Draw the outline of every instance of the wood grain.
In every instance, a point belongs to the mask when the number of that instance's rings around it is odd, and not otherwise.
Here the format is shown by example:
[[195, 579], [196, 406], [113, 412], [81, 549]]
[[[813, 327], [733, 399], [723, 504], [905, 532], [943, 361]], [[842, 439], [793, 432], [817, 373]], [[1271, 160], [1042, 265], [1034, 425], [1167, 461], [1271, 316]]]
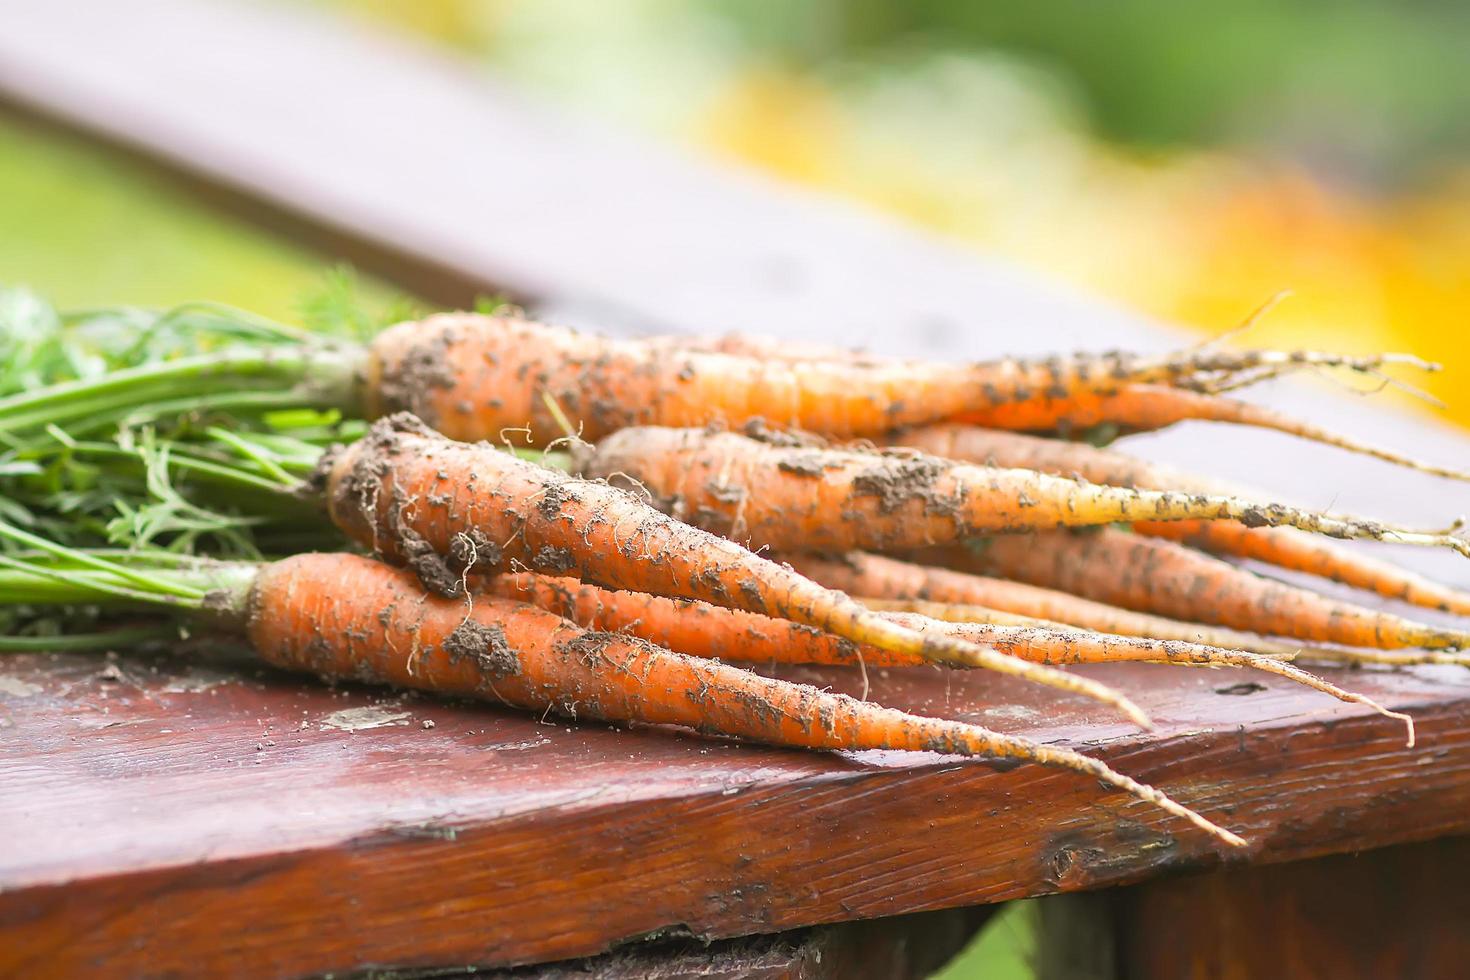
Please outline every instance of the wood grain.
[[[802, 754], [649, 729], [623, 732], [357, 688], [328, 689], [217, 653], [193, 658], [120, 658], [106, 671], [95, 657], [30, 655], [7, 660], [0, 702], [6, 748], [0, 767], [0, 973], [28, 976], [54, 972], [294, 974], [363, 965], [513, 964], [589, 954], [649, 935], [729, 936], [1129, 882], [1170, 870], [1242, 860], [1143, 805], [1067, 773], [930, 756]], [[1275, 681], [1241, 697], [1238, 673], [1137, 665], [1092, 671], [1131, 691], [1162, 723], [1156, 734], [1137, 735], [1088, 704], [1039, 694], [1002, 678], [895, 670], [874, 678], [873, 697], [883, 703], [971, 720], [1097, 753], [1246, 835], [1255, 861], [1271, 861], [1420, 840], [1470, 829], [1470, 681], [1459, 671], [1352, 672], [1341, 680], [1418, 715], [1422, 743], [1408, 751], [1398, 724]], [[850, 672], [795, 669], [787, 675], [856, 693], [861, 681]]]

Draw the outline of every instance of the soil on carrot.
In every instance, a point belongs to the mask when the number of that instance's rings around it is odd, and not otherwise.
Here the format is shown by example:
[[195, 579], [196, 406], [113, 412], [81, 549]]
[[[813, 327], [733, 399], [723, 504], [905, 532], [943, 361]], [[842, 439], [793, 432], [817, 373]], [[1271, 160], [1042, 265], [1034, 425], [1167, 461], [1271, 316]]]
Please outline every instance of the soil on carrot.
[[400, 361], [389, 371], [384, 371], [377, 381], [375, 393], [377, 399], [376, 414], [389, 415], [403, 411], [411, 412], [430, 426], [436, 426], [439, 421], [431, 399], [424, 396], [432, 389], [450, 390], [456, 386], [456, 376], [447, 356], [447, 351], [457, 339], [457, 332], [451, 328], [433, 333], [426, 342], [411, 346]]
[[921, 501], [925, 514], [948, 516], [958, 515], [964, 499], [964, 486], [959, 486], [954, 494], [946, 494], [936, 488], [937, 482], [953, 468], [952, 463], [933, 457], [907, 454], [903, 455], [883, 455], [875, 458], [875, 465], [853, 476], [851, 482], [853, 496], [877, 497], [880, 511], [885, 514], [894, 512], [913, 500]]
[[452, 631], [443, 642], [444, 650], [453, 664], [467, 659], [474, 662], [488, 681], [519, 675], [522, 669], [517, 655], [508, 642], [504, 630], [499, 625], [482, 623], [467, 619]]

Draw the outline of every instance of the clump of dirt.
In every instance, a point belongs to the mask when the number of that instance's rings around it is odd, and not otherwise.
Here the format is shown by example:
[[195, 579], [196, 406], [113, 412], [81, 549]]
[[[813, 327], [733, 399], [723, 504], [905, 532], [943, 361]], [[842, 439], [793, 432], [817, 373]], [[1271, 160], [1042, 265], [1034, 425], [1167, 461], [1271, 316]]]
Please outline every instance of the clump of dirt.
[[466, 619], [443, 641], [443, 648], [453, 664], [467, 659], [475, 663], [482, 675], [488, 679], [502, 679], [519, 675], [521, 671], [521, 666], [517, 655], [508, 642], [502, 627], [496, 624], [485, 624]]
[[936, 489], [936, 483], [952, 468], [950, 463], [933, 457], [915, 455], [902, 457], [888, 456], [876, 457], [874, 466], [854, 475], [851, 482], [854, 495], [877, 497], [880, 512], [888, 514], [916, 500], [921, 501], [927, 513], [954, 514], [960, 502], [956, 496], [943, 494]]
[[437, 421], [426, 396], [432, 388], [447, 390], [455, 387], [456, 375], [447, 362], [447, 351], [458, 339], [458, 332], [451, 328], [436, 331], [426, 340], [410, 347], [398, 363], [385, 367], [376, 392], [380, 410], [385, 414], [409, 412], [431, 423]]

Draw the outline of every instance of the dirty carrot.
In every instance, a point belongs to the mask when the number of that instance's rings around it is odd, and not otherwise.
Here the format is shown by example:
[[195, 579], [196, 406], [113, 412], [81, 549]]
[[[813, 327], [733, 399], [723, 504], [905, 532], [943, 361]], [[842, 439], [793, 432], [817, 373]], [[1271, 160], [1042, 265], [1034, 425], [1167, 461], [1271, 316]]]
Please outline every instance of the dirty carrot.
[[[676, 600], [632, 591], [603, 589], [574, 580], [519, 572], [472, 582], [471, 587], [532, 603], [588, 628], [626, 632], [679, 652], [702, 657], [790, 663], [837, 664], [882, 667], [933, 663], [919, 656], [856, 643], [800, 623], [685, 599]], [[971, 652], [963, 659], [957, 654], [947, 662], [949, 666], [983, 668], [1111, 702], [1115, 696], [1107, 686], [1039, 664], [1040, 656], [1022, 656], [1009, 649], [997, 653], [983, 637], [941, 624], [886, 617], [915, 632], [957, 638], [969, 644]]]
[[[795, 623], [696, 602], [598, 588], [575, 580], [524, 573], [498, 576], [473, 586], [503, 597], [525, 601], [587, 628], [631, 634], [669, 649], [699, 657], [782, 663], [829, 664], [869, 667], [919, 666], [926, 661], [859, 645]], [[1360, 703], [1408, 725], [1410, 746], [1414, 743], [1412, 722], [1403, 714], [1387, 710], [1371, 699], [1346, 691], [1310, 673], [1266, 657], [1183, 642], [1106, 635], [1075, 629], [948, 622], [897, 612], [887, 617], [920, 632], [936, 632], [961, 638], [1000, 657], [1018, 658], [1026, 666], [1138, 661], [1205, 666], [1238, 666], [1273, 673], [1350, 703]], [[1026, 676], [1025, 672], [1002, 668], [1003, 672]], [[977, 661], [974, 666], [995, 666]]]
[[944, 568], [926, 566], [861, 552], [849, 552], [839, 556], [790, 555], [786, 558], [797, 570], [821, 584], [860, 597], [863, 604], [879, 610], [915, 612], [933, 619], [961, 622], [993, 622], [997, 611], [1046, 625], [1059, 624], [1109, 634], [1181, 641], [1278, 657], [1291, 657], [1300, 649], [1246, 633], [1140, 613], [1034, 585]]
[[[412, 566], [426, 586], [445, 596], [461, 594], [466, 574], [526, 569], [554, 575], [570, 575], [601, 586], [703, 601], [798, 622], [882, 649], [941, 662], [969, 663], [985, 652], [949, 636], [918, 634], [739, 545], [673, 519], [628, 492], [604, 483], [577, 479], [483, 444], [473, 446], [444, 439], [411, 415], [401, 414], [376, 421], [365, 438], [324, 455], [314, 480], [326, 497], [332, 519], [348, 536], [389, 559]], [[1050, 686], [1104, 699], [1135, 722], [1147, 728], [1147, 716], [1122, 694], [1073, 683], [1077, 679], [1063, 675], [1045, 679]]]
[[922, 561], [985, 574], [998, 574], [1107, 603], [1154, 614], [1318, 642], [1379, 649], [1414, 647], [1437, 649], [1470, 647], [1470, 632], [1430, 625], [1343, 602], [1266, 578], [1174, 543], [1109, 528], [1080, 533], [1053, 532], [1011, 537], [999, 536], [975, 542], [975, 547], [939, 549], [923, 554]]
[[1047, 392], [1111, 391], [1126, 383], [1171, 382], [1202, 374], [1227, 376], [1275, 364], [1325, 365], [1372, 371], [1397, 355], [1359, 359], [1329, 353], [1256, 351], [1226, 352], [1195, 349], [1155, 356], [1114, 352], [956, 364], [907, 361], [809, 360], [671, 350], [668, 344], [609, 339], [508, 316], [445, 314], [388, 329], [374, 341], [364, 369], [367, 410], [371, 416], [407, 409], [455, 439], [493, 438], [506, 427], [530, 426], [532, 441], [557, 439], [565, 433], [544, 403], [549, 395], [589, 441], [634, 425], [699, 426], [714, 422], [736, 426], [760, 417], [773, 424], [846, 438], [877, 434], [895, 427], [943, 420], [974, 409], [1029, 400]]
[[[682, 348], [666, 339], [616, 340], [533, 322], [517, 312], [439, 315], [390, 327], [366, 345], [343, 340], [313, 341], [300, 330], [254, 331], [276, 339], [241, 346], [245, 330], [219, 327], [229, 316], [215, 311], [220, 350], [134, 364], [100, 378], [75, 378], [44, 391], [22, 391], [0, 398], [0, 439], [21, 440], [55, 423], [79, 437], [151, 418], [217, 411], [253, 418], [288, 407], [308, 407], [369, 419], [407, 409], [453, 438], [499, 440], [513, 431], [538, 446], [561, 439], [566, 421], [587, 440], [633, 425], [741, 425], [757, 419], [840, 438], [875, 437], [896, 427], [928, 424], [998, 407], [1114, 392], [1124, 385], [1226, 385], [1238, 377], [1311, 365], [1372, 372], [1396, 356], [1354, 358], [1328, 353], [1251, 351], [1234, 353], [1194, 349], [1159, 356], [1113, 352], [955, 364], [842, 357], [800, 358], [714, 351]], [[131, 310], [134, 329], [148, 327]], [[255, 324], [261, 319], [240, 313], [238, 320]]]
[[[1470, 594], [1447, 587], [1405, 569], [1284, 528], [1250, 528], [1234, 521], [1141, 521], [1132, 525], [1137, 532], [1177, 540], [1214, 553], [1248, 558], [1319, 577], [1426, 608], [1470, 616]], [[889, 442], [939, 456], [1006, 467], [1031, 469], [1063, 476], [1077, 476], [1091, 482], [1118, 486], [1255, 497], [1252, 492], [1121, 453], [1085, 444], [972, 426], [948, 424], [907, 430], [891, 435]]]
[[1470, 480], [1470, 472], [1418, 460], [1385, 448], [1373, 446], [1260, 405], [1188, 389], [1152, 384], [1130, 384], [1111, 392], [1086, 391], [1058, 397], [1015, 402], [969, 411], [952, 417], [950, 421], [998, 429], [1073, 434], [1107, 424], [1129, 432], [1155, 431], [1182, 421], [1213, 421], [1268, 429], [1375, 458], [1421, 472], [1457, 480]]
[[247, 636], [258, 655], [273, 665], [336, 679], [351, 679], [496, 701], [517, 707], [622, 723], [675, 725], [777, 745], [815, 749], [924, 751], [1035, 763], [1085, 774], [1142, 799], [1236, 847], [1245, 841], [1158, 791], [1081, 754], [960, 722], [917, 716], [802, 685], [763, 677], [725, 664], [678, 655], [633, 636], [585, 629], [538, 607], [484, 595], [468, 603], [427, 594], [410, 573], [357, 555], [304, 554], [262, 566], [216, 566], [193, 576], [175, 567], [155, 580], [138, 569], [95, 559], [84, 568], [58, 570], [6, 557], [0, 560], [0, 602], [38, 586], [53, 598], [80, 604], [99, 597], [149, 604]]
[[655, 503], [679, 519], [727, 537], [778, 550], [898, 550], [949, 543], [982, 534], [1142, 520], [1234, 519], [1255, 527], [1287, 525], [1340, 538], [1361, 538], [1449, 548], [1470, 557], [1470, 541], [1451, 533], [1415, 531], [1360, 518], [1317, 513], [1276, 503], [1259, 503], [1236, 497], [1104, 486], [1022, 469], [1007, 469], [957, 462], [907, 450], [869, 450], [806, 445], [781, 432], [758, 439], [739, 433], [649, 426], [623, 429], [577, 456], [581, 473], [647, 492]]

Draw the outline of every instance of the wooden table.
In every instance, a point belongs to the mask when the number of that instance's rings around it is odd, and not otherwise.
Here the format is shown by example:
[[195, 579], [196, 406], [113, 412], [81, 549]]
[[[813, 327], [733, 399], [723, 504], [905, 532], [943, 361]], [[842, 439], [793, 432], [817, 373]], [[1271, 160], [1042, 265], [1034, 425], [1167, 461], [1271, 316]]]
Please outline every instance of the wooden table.
[[[1249, 838], [1250, 851], [1231, 855], [1149, 807], [1070, 774], [929, 756], [793, 753], [656, 730], [619, 731], [363, 688], [326, 688], [258, 668], [234, 650], [208, 649], [173, 658], [13, 657], [0, 668], [0, 974], [300, 975], [371, 967], [507, 966], [589, 956], [655, 937], [662, 975], [920, 976], [962, 943], [984, 913], [940, 912], [1036, 895], [1130, 885], [1048, 908], [1045, 970], [1056, 976], [1249, 976], [1243, 944], [1306, 975], [1435, 975], [1466, 955], [1458, 892], [1470, 814], [1470, 673], [1450, 668], [1354, 672], [1333, 678], [1416, 716], [1421, 740], [1406, 750], [1400, 725], [1269, 678], [1139, 665], [1087, 671], [1127, 690], [1161, 725], [1144, 736], [1093, 706], [992, 677], [895, 670], [873, 678], [873, 699], [1079, 748], [1156, 785]], [[504, 287], [557, 316], [624, 329], [745, 329], [959, 357], [1080, 346], [1160, 347], [1177, 341], [1167, 330], [857, 210], [561, 119], [411, 46], [286, 9], [164, 0], [0, 0], [0, 98], [18, 116], [84, 133], [175, 175], [219, 204], [358, 261], [443, 303]], [[1425, 521], [1465, 510], [1464, 490], [1270, 435], [1205, 427], [1138, 442], [1143, 453], [1254, 481], [1302, 502]], [[1314, 390], [1282, 388], [1273, 399], [1366, 436], [1463, 461], [1467, 443], [1447, 431]], [[636, 950], [566, 968], [644, 976], [655, 962]], [[791, 669], [782, 675], [856, 693], [860, 680], [844, 670]], [[1404, 556], [1444, 580], [1467, 581], [1454, 557]], [[704, 946], [711, 941], [846, 922], [854, 925]], [[1275, 863], [1379, 849], [1364, 858]]]

